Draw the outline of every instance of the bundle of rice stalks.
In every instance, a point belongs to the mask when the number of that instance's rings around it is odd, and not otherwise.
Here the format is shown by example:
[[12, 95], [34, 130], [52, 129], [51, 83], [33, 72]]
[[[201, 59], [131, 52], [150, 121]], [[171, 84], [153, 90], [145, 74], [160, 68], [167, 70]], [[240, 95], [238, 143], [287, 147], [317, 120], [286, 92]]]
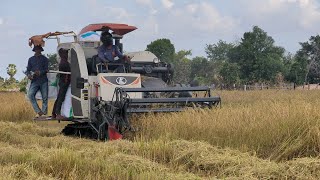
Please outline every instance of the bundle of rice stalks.
[[33, 116], [35, 115], [30, 104], [23, 93], [0, 93], [0, 121], [12, 121], [16, 122], [27, 121], [31, 122]]
[[191, 142], [181, 140], [183, 141], [174, 141], [169, 144], [175, 149], [173, 159], [171, 163], [180, 168], [183, 168], [196, 174], [200, 174], [208, 176], [215, 176], [219, 178], [234, 177], [245, 177], [266, 178], [278, 178], [282, 176], [283, 165], [272, 162], [267, 160], [263, 160], [247, 153], [242, 153], [238, 151], [234, 150], [226, 149], [222, 149], [212, 146], [207, 143], [199, 142]]

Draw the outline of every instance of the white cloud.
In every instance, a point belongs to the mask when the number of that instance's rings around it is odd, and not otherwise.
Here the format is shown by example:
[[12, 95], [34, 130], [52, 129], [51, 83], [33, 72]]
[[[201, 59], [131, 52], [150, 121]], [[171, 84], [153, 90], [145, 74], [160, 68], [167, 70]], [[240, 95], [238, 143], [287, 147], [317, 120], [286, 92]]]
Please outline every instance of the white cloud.
[[171, 9], [174, 5], [174, 3], [170, 0], [161, 0], [162, 4], [164, 7], [164, 8], [169, 9]]
[[300, 24], [304, 27], [307, 28], [312, 28], [314, 24], [319, 24], [320, 22], [320, 12], [319, 8], [320, 8], [319, 4], [314, 1], [308, 0], [300, 0], [301, 12]]
[[[24, 26], [17, 21], [15, 17], [11, 16], [7, 16], [4, 18], [0, 18], [2, 22], [0, 22], [1, 26], [0, 27], [0, 41], [3, 42], [7, 42], [4, 44], [0, 45], [0, 69], [7, 67], [9, 63], [12, 63], [17, 65], [18, 71], [16, 76], [19, 80], [22, 76], [22, 70], [25, 70], [26, 63], [25, 61], [29, 57], [25, 57], [31, 54], [29, 53], [32, 52], [29, 47], [27, 42], [29, 37], [26, 31]], [[8, 77], [7, 76], [5, 72], [7, 71], [4, 70], [0, 71], [0, 76], [4, 77]], [[18, 52], [20, 53], [16, 53], [16, 50], [20, 51]]]
[[186, 6], [187, 11], [190, 13], [195, 13], [198, 9], [199, 5], [197, 4], [190, 4]]
[[[132, 18], [136, 15], [132, 14], [123, 7], [118, 7], [107, 4], [102, 5], [96, 2], [98, 1], [95, 0], [87, 0], [88, 14], [86, 14], [87, 18], [90, 19], [94, 19], [94, 22], [98, 22], [96, 23], [103, 22], [113, 22], [126, 23], [132, 19]], [[91, 23], [93, 23], [92, 20]]]
[[149, 11], [150, 15], [156, 15], [158, 12], [153, 6], [152, 0], [135, 0], [136, 2], [137, 3], [141, 5], [146, 6], [150, 9]]
[[154, 18], [150, 18], [144, 23], [143, 27], [144, 29], [141, 28], [142, 32], [146, 33], [147, 32], [152, 36], [154, 36], [158, 34], [159, 32], [159, 25], [157, 21], [157, 20], [154, 19]]
[[158, 20], [154, 17], [152, 16], [147, 17], [149, 18], [144, 19], [144, 21], [142, 21], [138, 22], [139, 26], [139, 29], [137, 33], [144, 36], [145, 37], [150, 36], [148, 37], [156, 36], [159, 32], [159, 24]]
[[318, 0], [269, 0], [265, 1], [249, 0], [240, 0], [246, 8], [243, 12], [248, 14], [250, 19], [258, 22], [273, 21], [268, 24], [283, 24], [283, 26], [290, 27], [293, 25], [297, 26], [303, 29], [308, 29], [317, 27], [320, 22], [320, 6]]
[[183, 8], [178, 8], [173, 10], [173, 14], [172, 21], [176, 23], [173, 23], [172, 26], [181, 26], [181, 28], [186, 30], [186, 26], [187, 27], [193, 31], [208, 32], [206, 33], [215, 32], [220, 32], [231, 31], [237, 24], [236, 20], [229, 16], [225, 16], [220, 13], [211, 3], [203, 2], [198, 3], [194, 3], [188, 4], [182, 7]]
[[27, 34], [23, 27], [20, 23], [17, 23], [17, 20], [13, 17], [5, 17], [6, 21], [5, 23], [3, 18], [0, 18], [0, 24], [3, 25], [1, 29], [0, 30], [0, 41], [5, 42], [2, 40], [6, 40], [12, 38], [21, 38], [27, 35]]
[[150, 0], [136, 0], [137, 3], [143, 5], [148, 5], [146, 6], [152, 5], [152, 1]]
[[130, 18], [134, 15], [128, 13], [128, 11], [126, 9], [122, 8], [107, 6], [105, 7], [104, 8], [105, 12], [109, 12], [106, 14], [109, 14], [108, 17], [112, 17], [110, 16], [116, 17], [117, 20], [125, 20]]
[[156, 9], [152, 8], [150, 10], [150, 14], [152, 15], [156, 15], [158, 12]]

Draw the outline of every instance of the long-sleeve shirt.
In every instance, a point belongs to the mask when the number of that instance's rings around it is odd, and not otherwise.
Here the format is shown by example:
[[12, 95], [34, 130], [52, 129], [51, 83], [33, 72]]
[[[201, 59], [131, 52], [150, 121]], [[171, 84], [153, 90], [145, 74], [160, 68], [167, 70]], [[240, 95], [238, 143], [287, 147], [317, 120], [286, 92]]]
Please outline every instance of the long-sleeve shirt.
[[[61, 60], [59, 64], [59, 71], [67, 72], [71, 72], [70, 65], [70, 63], [66, 60]], [[59, 82], [62, 82], [68, 84], [70, 83], [70, 79], [71, 75], [67, 74], [60, 74], [59, 77]]]
[[37, 71], [40, 71], [40, 75], [38, 76], [34, 75], [32, 81], [30, 82], [35, 83], [39, 83], [41, 84], [48, 81], [46, 73], [48, 72], [48, 58], [43, 55], [38, 55], [40, 56], [33, 56], [29, 58], [28, 63], [26, 74], [29, 75]]
[[107, 48], [105, 45], [101, 45], [98, 49], [98, 56], [102, 61], [103, 62], [113, 62], [115, 61], [114, 58], [117, 57], [121, 59], [123, 58], [123, 54], [122, 54], [117, 46], [113, 45], [112, 46], [111, 48]]

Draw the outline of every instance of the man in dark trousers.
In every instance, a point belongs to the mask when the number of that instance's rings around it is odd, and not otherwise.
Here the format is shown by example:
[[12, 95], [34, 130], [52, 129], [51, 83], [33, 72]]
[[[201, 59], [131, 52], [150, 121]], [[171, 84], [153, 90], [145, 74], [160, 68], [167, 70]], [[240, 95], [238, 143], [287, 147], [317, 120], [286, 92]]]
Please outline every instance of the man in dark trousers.
[[[44, 49], [40, 46], [34, 46], [33, 51], [35, 52], [34, 56], [30, 57], [28, 61], [28, 64], [26, 74], [31, 81], [31, 84], [28, 93], [28, 97], [30, 100], [32, 105], [35, 112], [40, 116], [47, 114], [48, 100], [48, 81], [47, 77], [48, 67], [48, 58], [41, 54], [41, 53]], [[35, 97], [36, 93], [40, 90], [42, 98], [42, 109], [40, 109], [36, 99]]]
[[[71, 77], [70, 74], [59, 74], [59, 90], [58, 95], [53, 107], [52, 116], [53, 119], [64, 119], [66, 118], [61, 115], [61, 109], [63, 101], [64, 102], [67, 91], [70, 84]], [[71, 72], [70, 65], [70, 64], [68, 61], [68, 50], [62, 49], [59, 50], [59, 55], [61, 60], [59, 64], [59, 71], [66, 72]]]

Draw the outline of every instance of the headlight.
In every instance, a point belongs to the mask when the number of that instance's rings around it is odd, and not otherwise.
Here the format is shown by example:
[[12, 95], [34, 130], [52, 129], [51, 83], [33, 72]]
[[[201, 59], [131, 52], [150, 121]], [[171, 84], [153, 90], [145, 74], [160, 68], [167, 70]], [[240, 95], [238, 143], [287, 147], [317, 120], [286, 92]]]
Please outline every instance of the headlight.
[[153, 62], [157, 64], [161, 61], [157, 58], [154, 58], [153, 61]]

